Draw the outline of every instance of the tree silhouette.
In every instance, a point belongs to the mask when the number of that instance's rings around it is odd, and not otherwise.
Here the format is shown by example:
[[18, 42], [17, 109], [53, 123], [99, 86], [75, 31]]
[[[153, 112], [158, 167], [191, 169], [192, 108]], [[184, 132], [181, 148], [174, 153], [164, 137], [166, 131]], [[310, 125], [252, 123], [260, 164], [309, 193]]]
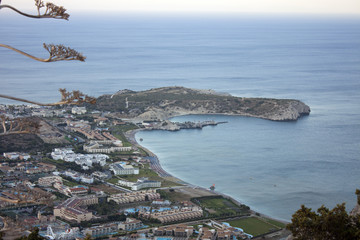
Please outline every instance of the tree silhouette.
[[[86, 57], [72, 48], [61, 45], [47, 44], [43, 43], [43, 46], [49, 54], [49, 58], [41, 58], [33, 56], [25, 52], [8, 45], [2, 44], [0, 42], [0, 46], [14, 51], [35, 60], [43, 62], [68, 61], [72, 60], [85, 61]], [[33, 104], [42, 106], [69, 105], [79, 105], [83, 103], [88, 103], [95, 104], [96, 99], [86, 95], [77, 90], [71, 92], [67, 92], [66, 89], [60, 89], [61, 97], [61, 101], [53, 103], [41, 103], [17, 97], [0, 94], [0, 98], [4, 98]], [[35, 5], [37, 9], [37, 15], [28, 14], [21, 11], [12, 6], [8, 5], [0, 4], [0, 10], [8, 8], [24, 16], [31, 18], [51, 18], [68, 20], [70, 16], [62, 6], [59, 7], [52, 3], [45, 3], [41, 0], [35, 0]], [[24, 118], [11, 119], [3, 115], [0, 115], [0, 135], [26, 133], [35, 133], [39, 130], [39, 126], [37, 122]]]
[[28, 236], [24, 236], [17, 239], [18, 240], [45, 240], [45, 238], [39, 235], [39, 230], [38, 228], [34, 228], [30, 234]]
[[360, 215], [350, 216], [345, 209], [345, 203], [342, 204], [339, 204], [331, 210], [323, 206], [322, 206], [315, 212], [308, 208], [302, 205], [300, 209], [293, 214], [291, 223], [287, 225], [287, 229], [291, 231], [295, 240], [351, 240], [349, 239], [360, 240]]
[[[0, 46], [14, 51], [35, 60], [43, 62], [68, 61], [72, 60], [85, 61], [86, 57], [72, 48], [61, 45], [47, 44], [43, 43], [43, 46], [49, 54], [49, 58], [41, 58], [33, 56], [25, 52], [8, 45], [2, 44], [0, 42]], [[41, 0], [35, 0], [35, 5], [37, 9], [37, 15], [28, 14], [21, 11], [10, 5], [0, 4], [0, 10], [8, 8], [24, 16], [31, 18], [48, 18], [61, 19], [68, 20], [70, 16], [66, 11], [64, 7], [60, 6], [60, 7], [52, 3], [45, 3]], [[64, 89], [60, 89], [62, 96], [62, 100], [58, 102], [54, 103], [45, 104], [32, 101], [21, 98], [0, 94], [0, 97], [34, 104], [44, 106], [50, 106], [66, 104], [73, 105], [78, 105], [84, 103], [89, 103], [93, 104], [97, 101], [95, 98], [87, 96], [79, 91], [74, 91], [69, 93]]]

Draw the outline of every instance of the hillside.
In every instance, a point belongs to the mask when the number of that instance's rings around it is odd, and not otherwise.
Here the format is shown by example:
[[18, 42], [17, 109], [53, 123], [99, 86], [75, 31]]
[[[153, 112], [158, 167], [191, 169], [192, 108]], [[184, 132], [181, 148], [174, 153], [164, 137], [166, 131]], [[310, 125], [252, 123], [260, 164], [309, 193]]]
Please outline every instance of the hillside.
[[122, 90], [112, 95], [105, 95], [98, 97], [96, 105], [91, 108], [105, 111], [118, 112], [123, 116], [131, 118], [138, 118], [144, 120], [161, 120], [180, 115], [193, 114], [223, 114], [247, 116], [267, 119], [277, 121], [293, 121], [304, 115], [310, 114], [310, 108], [299, 100], [283, 99], [255, 98], [246, 98], [236, 97], [226, 94], [219, 94], [210, 90], [200, 90], [181, 87], [164, 87], [137, 92], [129, 90]]

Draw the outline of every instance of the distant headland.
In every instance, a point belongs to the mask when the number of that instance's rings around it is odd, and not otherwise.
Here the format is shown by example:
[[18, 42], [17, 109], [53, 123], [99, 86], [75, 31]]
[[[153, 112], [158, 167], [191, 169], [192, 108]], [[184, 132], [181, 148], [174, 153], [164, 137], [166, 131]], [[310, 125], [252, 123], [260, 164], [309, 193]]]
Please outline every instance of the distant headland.
[[141, 120], [164, 120], [176, 116], [194, 114], [213, 114], [236, 115], [260, 118], [276, 121], [295, 121], [302, 116], [310, 114], [310, 107], [299, 100], [289, 99], [251, 98], [236, 97], [226, 93], [219, 93], [212, 90], [203, 90], [181, 87], [162, 87], [143, 91], [121, 90], [111, 95], [103, 95], [98, 98], [96, 104], [87, 107], [104, 111], [116, 112], [124, 118], [133, 118]]

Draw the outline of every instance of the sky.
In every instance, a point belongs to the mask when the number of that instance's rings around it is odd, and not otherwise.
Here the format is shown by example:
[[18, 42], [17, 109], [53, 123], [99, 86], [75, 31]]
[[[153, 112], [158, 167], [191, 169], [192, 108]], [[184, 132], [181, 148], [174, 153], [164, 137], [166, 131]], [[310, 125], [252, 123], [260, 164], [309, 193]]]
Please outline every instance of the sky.
[[[59, 6], [63, 6], [67, 9], [73, 11], [97, 11], [101, 12], [105, 11], [134, 12], [187, 12], [192, 13], [196, 12], [215, 13], [249, 13], [290, 14], [294, 13], [299, 14], [323, 14], [360, 15], [360, 0], [105, 0], [101, 1], [89, 0], [49, 0]], [[34, 10], [34, 0], [2, 0], [2, 4], [8, 4], [23, 10]]]

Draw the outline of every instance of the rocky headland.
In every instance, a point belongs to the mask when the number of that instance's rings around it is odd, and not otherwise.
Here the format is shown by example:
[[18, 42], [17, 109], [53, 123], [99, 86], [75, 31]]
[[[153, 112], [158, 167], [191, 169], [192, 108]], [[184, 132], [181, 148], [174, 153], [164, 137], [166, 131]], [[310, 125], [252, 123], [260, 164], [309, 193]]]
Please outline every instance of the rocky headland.
[[298, 119], [302, 116], [310, 114], [310, 107], [298, 100], [288, 99], [254, 98], [249, 98], [237, 97], [222, 93], [218, 93], [211, 90], [202, 90], [179, 87], [164, 87], [142, 91], [121, 90], [114, 94], [110, 95], [103, 95], [98, 98], [96, 105], [88, 107], [95, 109], [119, 113], [124, 118], [134, 118], [140, 120], [164, 120], [176, 116], [194, 114], [217, 114], [236, 115], [254, 117], [277, 121], [294, 121]]

